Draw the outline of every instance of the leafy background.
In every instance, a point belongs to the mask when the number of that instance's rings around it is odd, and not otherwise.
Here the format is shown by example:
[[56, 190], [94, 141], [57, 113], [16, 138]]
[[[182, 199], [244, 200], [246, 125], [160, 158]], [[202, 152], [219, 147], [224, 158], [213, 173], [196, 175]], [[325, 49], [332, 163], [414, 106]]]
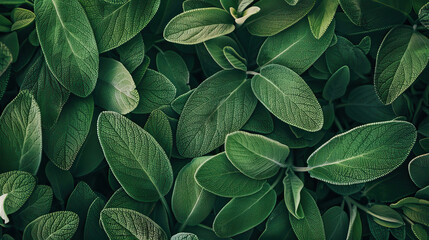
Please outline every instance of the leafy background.
[[0, 0], [0, 236], [2, 240], [19, 239], [173, 239], [177, 240], [216, 239], [293, 239], [306, 240], [411, 239], [426, 240], [429, 236], [429, 36], [429, 5], [427, 0], [76, 0]]

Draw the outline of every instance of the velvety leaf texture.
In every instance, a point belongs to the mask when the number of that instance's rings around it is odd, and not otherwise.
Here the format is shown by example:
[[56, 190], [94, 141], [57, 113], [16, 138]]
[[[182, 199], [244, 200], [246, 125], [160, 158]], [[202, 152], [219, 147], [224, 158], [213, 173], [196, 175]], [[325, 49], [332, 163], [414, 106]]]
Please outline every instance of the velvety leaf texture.
[[77, 214], [69, 211], [58, 211], [41, 216], [33, 221], [25, 228], [24, 232], [23, 239], [28, 240], [63, 240], [70, 239], [74, 234], [77, 228], [79, 221]]

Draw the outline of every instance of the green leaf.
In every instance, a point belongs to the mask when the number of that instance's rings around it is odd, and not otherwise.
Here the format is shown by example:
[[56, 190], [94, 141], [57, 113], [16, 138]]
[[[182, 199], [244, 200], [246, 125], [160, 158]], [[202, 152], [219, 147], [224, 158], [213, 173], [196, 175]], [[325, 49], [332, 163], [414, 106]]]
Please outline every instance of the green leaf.
[[200, 166], [211, 157], [200, 157], [194, 159], [180, 170], [176, 178], [172, 195], [171, 205], [174, 215], [178, 222], [182, 223], [183, 226], [187, 225], [192, 226], [196, 225], [203, 221], [211, 212], [215, 201], [215, 195], [214, 195], [203, 189], [198, 185], [194, 177], [197, 169]]
[[412, 231], [416, 237], [420, 240], [427, 240], [428, 238], [428, 234], [427, 230], [421, 225], [419, 224], [412, 224], [411, 227]]
[[308, 19], [311, 31], [316, 39], [320, 39], [323, 36], [330, 25], [334, 17], [339, 4], [338, 1], [324, 0], [322, 0], [318, 6], [313, 8], [313, 9], [308, 16]]
[[186, 103], [192, 93], [193, 93], [194, 89], [193, 89], [179, 96], [174, 100], [172, 101], [171, 106], [174, 111], [178, 114], [181, 114]]
[[354, 204], [350, 209], [350, 218], [347, 235], [346, 240], [360, 240], [362, 236], [362, 224], [359, 212], [357, 209], [357, 208]]
[[229, 14], [229, 13], [222, 9], [214, 8], [208, 8], [194, 9], [182, 13], [171, 19], [165, 28], [163, 35], [166, 40], [170, 42], [189, 45], [196, 44], [221, 36], [228, 34], [234, 31], [235, 27], [233, 23], [233, 19]]
[[222, 71], [208, 78], [197, 87], [186, 103], [178, 122], [176, 137], [177, 148], [180, 154], [184, 157], [191, 157], [203, 155], [222, 145], [227, 134], [239, 130], [246, 122], [250, 117], [256, 106], [257, 101], [250, 89], [250, 81], [246, 79], [246, 75], [244, 72], [232, 70], [233, 71]]
[[45, 128], [49, 129], [56, 123], [64, 105], [67, 101], [70, 94], [55, 78], [50, 71], [40, 51], [39, 51], [32, 62], [30, 62], [29, 68], [24, 76], [24, 80], [21, 86], [21, 90], [28, 89], [32, 93], [36, 100], [40, 109], [42, 125]]
[[120, 208], [112, 208], [108, 209], [101, 210], [101, 222], [103, 227], [110, 239], [132, 239], [143, 240], [152, 239], [163, 240], [167, 240], [167, 236], [160, 226], [154, 222], [146, 216], [138, 212], [132, 210]]
[[427, 3], [421, 7], [418, 13], [419, 19], [419, 20], [423, 26], [424, 25], [428, 30], [429, 28], [429, 3]]
[[156, 56], [156, 62], [157, 68], [160, 73], [164, 75], [172, 82], [176, 89], [176, 96], [182, 95], [190, 90], [189, 84], [189, 80], [190, 76], [187, 66], [185, 62], [181, 56], [175, 52], [171, 51], [167, 51], [163, 52], [159, 52]]
[[389, 228], [377, 224], [371, 216], [367, 214], [367, 220], [369, 229], [371, 234], [374, 239], [379, 240], [388, 240], [389, 238]]
[[207, 160], [196, 169], [195, 178], [198, 184], [204, 189], [219, 196], [226, 197], [241, 197], [250, 195], [256, 193], [262, 188], [265, 181], [252, 179], [246, 176], [233, 166], [224, 152], [214, 156]]
[[417, 157], [411, 160], [408, 165], [409, 174], [412, 180], [418, 187], [423, 188], [429, 185], [429, 177], [427, 173], [429, 169], [429, 154], [425, 154]]
[[94, 93], [94, 103], [100, 106], [107, 110], [115, 111], [122, 114], [126, 114], [132, 111], [137, 107], [139, 100], [139, 94], [136, 89], [136, 86], [131, 75], [122, 63], [110, 58], [100, 58], [100, 69], [99, 78]]
[[331, 101], [333, 101], [345, 95], [350, 79], [350, 71], [348, 66], [343, 66], [334, 73], [328, 80], [323, 90], [323, 96], [326, 100]]
[[12, 54], [7, 46], [2, 42], [0, 42], [0, 76], [2, 76], [8, 68], [11, 63], [12, 63], [13, 59], [13, 58]]
[[379, 99], [372, 85], [361, 85], [361, 86], [354, 88], [348, 95], [347, 103], [345, 105], [345, 111], [348, 117], [354, 120], [361, 123], [367, 123], [390, 120], [395, 118], [396, 116], [392, 109], [392, 107], [384, 105]]
[[154, 209], [157, 202], [142, 202], [134, 200], [134, 199], [127, 195], [123, 188], [119, 188], [119, 189], [115, 191], [106, 204], [104, 208], [124, 208], [133, 210], [141, 213], [148, 216], [152, 213]]
[[383, 176], [391, 172], [404, 162], [415, 142], [416, 138], [416, 129], [412, 124], [402, 121], [389, 121], [363, 125], [350, 130], [334, 137], [324, 144], [314, 152], [310, 156], [307, 161], [309, 168], [309, 172], [311, 177], [333, 184], [342, 185], [356, 184], [373, 180]]
[[27, 91], [21, 91], [5, 108], [0, 117], [0, 172], [4, 172], [12, 170], [20, 170], [29, 172], [35, 175], [38, 171], [41, 162], [42, 148], [42, 134], [40, 110], [33, 96]]
[[257, 36], [272, 36], [295, 24], [306, 15], [310, 12], [315, 3], [315, 0], [300, 0], [296, 5], [292, 6], [287, 3], [283, 0], [262, 0], [253, 5], [261, 9], [259, 13], [255, 14], [246, 21], [245, 25], [250, 33]]
[[400, 208], [405, 216], [408, 217], [411, 221], [422, 224], [428, 227], [429, 227], [429, 202], [428, 200], [420, 199], [413, 197], [407, 197], [403, 199], [402, 199], [396, 203], [389, 205], [393, 208]]
[[245, 58], [241, 57], [239, 53], [233, 48], [229, 46], [227, 46], [223, 48], [223, 53], [227, 60], [234, 68], [239, 70], [246, 71], [247, 69], [247, 65], [246, 67], [247, 62]]
[[21, 8], [14, 8], [11, 13], [11, 17], [14, 23], [13, 23], [11, 27], [11, 31], [15, 31], [26, 27], [31, 24], [34, 20], [36, 16], [35, 15], [33, 12], [27, 9]]
[[285, 166], [284, 162], [289, 154], [289, 149], [287, 146], [275, 141], [261, 135], [253, 134], [241, 131], [237, 131], [229, 134], [226, 136], [225, 145], [225, 153], [231, 163], [241, 172], [245, 175], [253, 179], [260, 180], [267, 179], [276, 175], [280, 168]]
[[131, 39], [139, 33], [149, 22], [154, 16], [157, 11], [160, 4], [160, 0], [149, 0], [145, 1], [137, 0], [130, 0], [122, 4], [115, 4], [106, 2], [103, 0], [78, 0], [84, 9], [93, 29], [99, 52], [102, 53], [118, 47]]
[[36, 28], [42, 50], [44, 54], [46, 62], [53, 75], [64, 87], [77, 96], [84, 97], [88, 96], [94, 89], [97, 81], [99, 65], [98, 51], [93, 31], [84, 10], [77, 0], [64, 1], [52, 0], [36, 0], [34, 6], [36, 17]]
[[73, 177], [69, 171], [66, 171], [59, 168], [55, 166], [52, 162], [47, 162], [45, 170], [45, 174], [53, 190], [54, 196], [59, 200], [60, 204], [64, 206], [64, 204], [66, 200], [69, 195], [73, 190], [74, 186], [74, 181]]
[[367, 212], [368, 216], [372, 216], [374, 221], [378, 224], [385, 227], [390, 228], [397, 228], [402, 226], [405, 224], [400, 214], [394, 210], [390, 207], [385, 205], [380, 205], [376, 204], [369, 208]]
[[242, 130], [259, 133], [266, 134], [273, 132], [274, 128], [274, 123], [270, 113], [263, 105], [259, 103], [256, 107], [252, 115], [246, 123], [242, 128]]
[[199, 239], [196, 234], [190, 233], [185, 233], [181, 232], [183, 233], [178, 233], [171, 237], [171, 240], [197, 240]]
[[81, 180], [76, 186], [72, 193], [70, 195], [67, 201], [66, 210], [74, 212], [78, 215], [80, 220], [78, 228], [74, 237], [74, 239], [82, 239], [84, 235], [84, 227], [86, 223], [86, 217], [89, 209], [92, 203], [97, 197], [96, 193], [94, 193], [90, 186]]
[[[97, 127], [98, 136], [105, 156], [110, 168], [118, 181], [127, 193], [136, 200], [143, 201], [155, 201], [167, 194], [171, 187], [173, 182], [173, 178], [172, 169], [167, 156], [162, 148], [150, 134], [128, 119], [117, 113], [111, 112], [103, 112], [99, 115]], [[137, 182], [141, 184], [134, 184]]]
[[304, 19], [288, 29], [274, 36], [267, 38], [261, 47], [257, 59], [258, 66], [265, 66], [272, 63], [282, 65], [288, 67], [300, 75], [313, 65], [316, 61], [326, 50], [330, 44], [334, 34], [335, 22], [333, 22], [327, 30], [323, 37], [316, 39], [311, 32], [308, 21]]
[[265, 66], [261, 69], [260, 74], [255, 75], [251, 80], [253, 92], [260, 102], [272, 113], [278, 118], [284, 122], [304, 130], [314, 132], [320, 130], [323, 125], [323, 114], [322, 109], [315, 96], [309, 87], [303, 79], [289, 68], [275, 64]]
[[19, 211], [12, 216], [12, 220], [14, 224], [18, 229], [22, 231], [29, 223], [38, 217], [45, 214], [49, 213], [51, 206], [53, 198], [53, 192], [51, 187], [44, 185], [37, 185], [25, 204], [21, 207]]
[[3, 201], [3, 204], [0, 204], [0, 214], [7, 224], [8, 220], [7, 215], [17, 212], [25, 203], [31, 195], [36, 185], [36, 179], [30, 174], [26, 172], [20, 171], [11, 171], [4, 173], [0, 174], [0, 195]]
[[84, 239], [92, 239], [107, 240], [108, 238], [106, 234], [102, 228], [99, 223], [100, 218], [100, 214], [103, 209], [105, 205], [105, 201], [103, 200], [99, 197], [97, 197], [91, 204], [88, 210], [88, 211], [85, 222], [84, 231]]
[[57, 212], [53, 212], [39, 217], [30, 223], [25, 229], [23, 235], [23, 240], [66, 240], [71, 239], [75, 232], [78, 226], [79, 220], [78, 215], [72, 212], [68, 211], [59, 211]]
[[327, 240], [328, 239], [346, 239], [348, 231], [348, 227], [349, 221], [347, 213], [340, 207], [339, 206], [335, 206], [331, 208], [330, 208], [323, 214], [322, 218], [325, 232]]
[[204, 42], [204, 45], [210, 55], [217, 64], [224, 69], [229, 70], [234, 69], [234, 68], [228, 60], [225, 55], [223, 51], [225, 47], [229, 46], [235, 49], [238, 49], [238, 44], [231, 38], [227, 36], [221, 36]]
[[149, 69], [147, 69], [142, 80], [137, 84], [137, 89], [140, 96], [139, 102], [133, 113], [149, 113], [158, 108], [164, 105], [170, 104], [174, 99], [176, 95], [176, 89], [174, 85], [170, 82], [168, 78], [162, 74], [156, 71]]
[[71, 97], [63, 108], [56, 124], [50, 129], [43, 132], [43, 147], [46, 154], [53, 163], [58, 167], [64, 170], [69, 170], [73, 164], [75, 159], [85, 140], [89, 132], [94, 110], [94, 102], [92, 96], [91, 96], [84, 99], [75, 97]]
[[284, 203], [280, 202], [275, 208], [267, 220], [265, 229], [260, 236], [258, 240], [270, 240], [275, 239], [290, 240], [295, 239], [295, 234], [294, 236], [293, 230], [290, 224], [288, 212]]
[[170, 157], [172, 152], [173, 144], [173, 138], [171, 126], [167, 115], [160, 110], [154, 110], [150, 115], [147, 121], [144, 126], [144, 130], [145, 130], [154, 137], [154, 138], [160, 145], [164, 150], [168, 157]]
[[285, 176], [283, 180], [284, 192], [284, 199], [285, 205], [290, 214], [294, 216], [297, 219], [302, 219], [305, 217], [301, 202], [301, 192], [304, 186], [304, 185], [300, 178], [299, 178], [291, 171], [287, 171]]
[[125, 66], [127, 70], [131, 73], [139, 66], [143, 63], [144, 58], [145, 54], [145, 47], [142, 36], [141, 34], [137, 34], [137, 35], [116, 49], [118, 53], [120, 58], [120, 62]]
[[[410, 27], [400, 26], [392, 29], [385, 37], [378, 51], [374, 76], [374, 82], [377, 93], [381, 100], [385, 104], [390, 104], [413, 83], [425, 68], [429, 60], [429, 39], [425, 36], [415, 31]], [[407, 66], [412, 66], [411, 68]]]
[[299, 240], [314, 239], [326, 239], [324, 227], [321, 215], [317, 205], [310, 193], [304, 190], [301, 195], [302, 199], [301, 200], [302, 208], [304, 212], [304, 219], [299, 219], [295, 218], [292, 214], [289, 213], [289, 219], [294, 232]]
[[217, 236], [224, 238], [231, 237], [244, 232], [256, 226], [262, 222], [267, 218], [274, 208], [276, 203], [276, 196], [275, 191], [271, 188], [269, 184], [265, 183], [262, 187], [262, 189], [250, 196], [234, 198], [225, 205], [217, 215], [213, 223], [213, 229]]

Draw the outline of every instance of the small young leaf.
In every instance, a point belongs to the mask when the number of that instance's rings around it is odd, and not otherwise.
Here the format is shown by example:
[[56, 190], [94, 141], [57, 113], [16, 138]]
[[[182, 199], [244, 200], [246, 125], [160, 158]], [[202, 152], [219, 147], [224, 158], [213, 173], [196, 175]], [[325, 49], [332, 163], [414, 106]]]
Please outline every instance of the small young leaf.
[[35, 15], [33, 12], [27, 9], [21, 8], [15, 8], [11, 13], [11, 17], [14, 23], [13, 23], [11, 27], [11, 31], [15, 31], [26, 27], [31, 24], [34, 20], [36, 16]]
[[343, 67], [337, 70], [328, 80], [324, 88], [323, 92], [323, 96], [326, 100], [331, 101], [333, 101], [343, 96], [346, 92], [350, 79], [350, 74], [349, 67], [347, 66], [343, 66]]
[[307, 161], [309, 168], [310, 175], [314, 178], [333, 184], [342, 185], [356, 184], [373, 180], [383, 176], [391, 172], [404, 162], [415, 142], [416, 138], [416, 129], [412, 124], [402, 121], [389, 121], [369, 124], [360, 126], [336, 136], [331, 139], [310, 155]]
[[166, 40], [170, 42], [189, 45], [196, 44], [221, 36], [231, 33], [235, 28], [232, 17], [225, 10], [216, 8], [202, 8], [187, 11], [182, 13], [171, 19], [165, 28], [163, 35]]
[[189, 85], [189, 80], [190, 76], [187, 65], [181, 56], [175, 52], [171, 51], [167, 51], [163, 52], [159, 52], [156, 56], [156, 62], [157, 68], [159, 72], [167, 77], [173, 84], [176, 88], [176, 97], [187, 92], [190, 90]]
[[303, 182], [292, 172], [286, 172], [286, 174], [283, 180], [284, 192], [284, 199], [285, 205], [290, 214], [291, 214], [297, 219], [302, 219], [305, 217], [301, 202], [301, 192], [304, 186]]
[[160, 226], [154, 222], [146, 216], [138, 212], [132, 210], [120, 208], [109, 208], [101, 211], [101, 217], [100, 219], [103, 227], [110, 239], [132, 239], [143, 240], [152, 239], [163, 240], [167, 240], [167, 236]]
[[150, 216], [154, 209], [157, 202], [143, 202], [137, 201], [132, 198], [125, 192], [123, 188], [120, 187], [118, 190], [116, 190], [105, 205], [104, 207], [105, 209], [110, 208], [123, 208], [133, 210], [143, 214], [147, 216]]
[[247, 63], [246, 59], [240, 56], [235, 49], [229, 46], [227, 46], [223, 48], [223, 53], [227, 60], [234, 68], [239, 70], [246, 71], [247, 69], [246, 63]]

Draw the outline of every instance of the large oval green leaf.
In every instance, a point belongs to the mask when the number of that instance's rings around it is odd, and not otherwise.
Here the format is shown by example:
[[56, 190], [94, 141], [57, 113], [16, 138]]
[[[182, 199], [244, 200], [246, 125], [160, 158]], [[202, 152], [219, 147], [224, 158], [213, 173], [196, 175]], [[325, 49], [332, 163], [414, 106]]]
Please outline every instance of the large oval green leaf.
[[74, 234], [78, 227], [79, 219], [78, 215], [72, 212], [68, 211], [58, 211], [43, 215], [28, 224], [24, 231], [23, 236], [23, 240], [68, 240], [72, 238]]
[[270, 215], [266, 222], [265, 230], [262, 233], [259, 238], [259, 240], [269, 240], [276, 239], [287, 240], [291, 240], [296, 239], [289, 221], [289, 215], [285, 205], [283, 202], [279, 202]]
[[330, 208], [329, 208], [322, 216], [324, 228], [327, 239], [346, 239], [347, 237], [349, 221], [347, 213], [340, 207], [339, 206], [335, 206]]
[[95, 103], [107, 110], [115, 111], [122, 114], [127, 114], [136, 108], [139, 101], [139, 94], [136, 89], [136, 86], [131, 75], [122, 63], [110, 58], [100, 58], [100, 67], [99, 78], [94, 93], [94, 99]]
[[318, 239], [322, 240], [326, 239], [324, 227], [321, 215], [318, 207], [316, 202], [308, 191], [304, 190], [301, 195], [302, 199], [301, 202], [304, 213], [305, 218], [299, 219], [295, 218], [292, 214], [289, 214], [289, 219], [294, 232], [299, 240]]
[[322, 109], [311, 89], [301, 77], [290, 69], [280, 65], [272, 64], [266, 66], [261, 69], [260, 74], [255, 75], [252, 79], [252, 89], [255, 95], [262, 104], [272, 113], [278, 118], [284, 122], [296, 127], [313, 132], [320, 130], [323, 125], [323, 114]]
[[83, 97], [88, 96], [94, 89], [97, 81], [99, 64], [98, 51], [93, 31], [84, 10], [77, 0], [64, 1], [56, 0], [36, 0], [34, 6], [36, 17], [36, 29], [40, 44], [49, 68], [57, 80], [67, 89], [76, 95]]
[[176, 89], [176, 96], [182, 95], [190, 90], [189, 83], [190, 74], [189, 73], [188, 68], [184, 60], [178, 53], [171, 51], [166, 51], [164, 52], [159, 52], [156, 56], [156, 62], [157, 68], [160, 73], [164, 75], [172, 82]]
[[315, 3], [315, 0], [300, 0], [296, 5], [292, 6], [287, 3], [283, 0], [262, 0], [253, 5], [261, 8], [260, 12], [250, 17], [244, 24], [252, 35], [261, 36], [272, 36], [293, 25], [305, 16], [312, 8]]
[[333, 184], [344, 185], [355, 184], [374, 180], [391, 172], [404, 162], [412, 148], [416, 140], [417, 135], [415, 127], [410, 123], [402, 121], [388, 121], [368, 124], [357, 127], [334, 137], [324, 144], [314, 152], [310, 156], [307, 161], [311, 177]]
[[33, 96], [27, 91], [22, 91], [18, 96], [7, 105], [0, 117], [0, 172], [10, 171], [11, 170], [21, 170], [36, 174], [40, 165], [42, 153], [42, 138], [41, 117], [39, 108]]
[[222, 145], [228, 133], [239, 130], [246, 122], [250, 117], [256, 106], [257, 101], [250, 89], [250, 81], [246, 80], [246, 73], [239, 71], [232, 70], [230, 71], [221, 71], [210, 77], [200, 84], [192, 94], [186, 103], [178, 122], [177, 131], [177, 148], [180, 154], [184, 157], [194, 157], [203, 155]]
[[94, 30], [95, 39], [97, 43], [99, 52], [102, 53], [115, 48], [121, 45], [129, 40], [139, 33], [149, 22], [153, 17], [157, 11], [160, 4], [160, 0], [129, 0], [121, 4], [109, 3], [103, 0], [79, 0], [80, 3], [85, 10], [91, 25]]
[[159, 225], [146, 216], [140, 213], [133, 210], [126, 209], [120, 208], [109, 208], [101, 211], [101, 217], [100, 219], [103, 227], [110, 239], [125, 239], [146, 240], [150, 239], [163, 240], [167, 240], [166, 234]]
[[196, 180], [199, 185], [206, 190], [222, 197], [238, 197], [250, 195], [260, 190], [262, 187], [265, 181], [252, 179], [244, 175], [237, 169], [233, 166], [224, 153], [221, 153], [207, 160], [196, 170], [195, 177]]
[[275, 191], [271, 188], [269, 184], [265, 183], [261, 190], [252, 195], [244, 197], [234, 198], [223, 207], [216, 217], [213, 223], [213, 229], [217, 236], [224, 238], [234, 236], [244, 232], [258, 225], [266, 219], [275, 207], [277, 197]]
[[316, 39], [311, 32], [307, 19], [304, 19], [288, 29], [280, 33], [266, 39], [259, 51], [257, 59], [258, 66], [265, 66], [269, 64], [279, 64], [288, 67], [300, 75], [313, 65], [316, 61], [326, 50], [330, 44], [334, 34], [335, 22], [333, 22], [327, 30], [323, 37]]
[[0, 213], [11, 214], [19, 210], [25, 203], [32, 193], [36, 185], [36, 179], [30, 174], [26, 172], [20, 171], [12, 171], [0, 174], [0, 197], [5, 195], [3, 204], [0, 205]]
[[418, 187], [423, 188], [427, 186], [429, 186], [429, 178], [428, 174], [429, 168], [429, 154], [425, 154], [417, 157], [411, 160], [408, 165], [409, 174], [412, 180]]
[[194, 159], [182, 168], [178, 174], [175, 183], [172, 196], [171, 204], [172, 210], [177, 221], [185, 225], [193, 226], [198, 224], [206, 218], [212, 210], [215, 200], [215, 195], [214, 195], [203, 189], [198, 185], [194, 177], [197, 168], [206, 161], [209, 157], [200, 157]]
[[289, 154], [289, 149], [287, 146], [275, 141], [261, 135], [253, 134], [241, 131], [238, 131], [227, 135], [225, 143], [225, 153], [232, 164], [245, 175], [251, 178], [260, 180], [270, 178], [277, 174], [277, 173], [280, 168], [285, 166], [284, 162]]
[[110, 168], [117, 179], [128, 195], [139, 201], [155, 201], [167, 194], [171, 187], [173, 182], [173, 175], [171, 166], [167, 156], [162, 148], [151, 135], [136, 124], [118, 113], [112, 112], [103, 112], [99, 115], [97, 128], [98, 136], [105, 156]]
[[205, 41], [211, 39], [228, 34], [234, 31], [235, 27], [234, 24], [234, 20], [228, 12], [222, 9], [216, 8], [201, 8], [184, 12], [171, 19], [165, 28], [163, 34], [165, 39], [170, 42], [182, 44], [197, 44]]
[[43, 147], [46, 154], [53, 163], [58, 167], [64, 170], [70, 169], [86, 138], [89, 132], [94, 110], [94, 102], [92, 96], [85, 98], [71, 97], [61, 112], [57, 122], [52, 128], [43, 132], [43, 140], [44, 142]]
[[385, 37], [378, 51], [374, 75], [374, 82], [376, 91], [381, 100], [385, 104], [390, 104], [412, 84], [426, 67], [429, 60], [429, 39], [425, 36], [414, 30], [411, 27], [401, 26], [392, 29]]

